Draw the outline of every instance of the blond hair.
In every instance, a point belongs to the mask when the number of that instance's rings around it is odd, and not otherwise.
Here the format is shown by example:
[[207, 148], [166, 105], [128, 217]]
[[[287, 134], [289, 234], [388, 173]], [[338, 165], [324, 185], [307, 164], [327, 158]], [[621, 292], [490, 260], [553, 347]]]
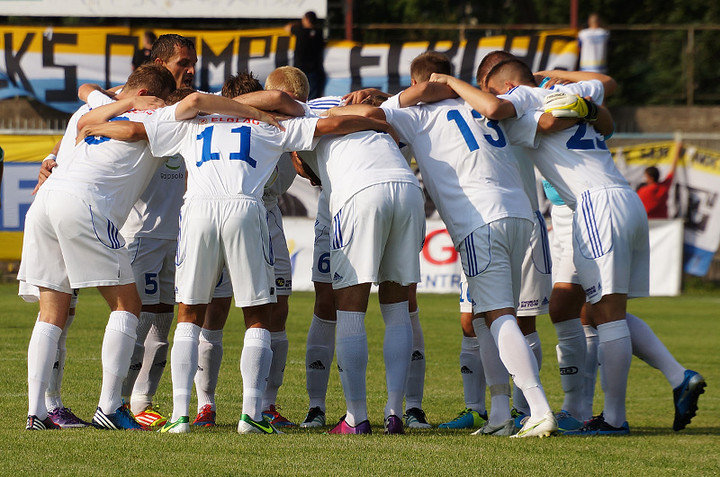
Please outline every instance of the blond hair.
[[309, 83], [307, 77], [300, 69], [290, 66], [284, 66], [276, 68], [267, 78], [265, 85], [265, 90], [281, 90], [295, 97], [295, 99], [302, 101], [307, 101], [309, 93]]

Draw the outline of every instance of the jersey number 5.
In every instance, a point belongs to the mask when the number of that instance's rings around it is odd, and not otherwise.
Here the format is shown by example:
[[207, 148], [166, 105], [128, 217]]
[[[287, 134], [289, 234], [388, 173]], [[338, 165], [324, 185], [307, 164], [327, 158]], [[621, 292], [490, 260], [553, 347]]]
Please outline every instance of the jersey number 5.
[[[230, 130], [230, 133], [240, 134], [240, 148], [238, 152], [233, 152], [229, 153], [229, 160], [238, 160], [246, 162], [253, 168], [257, 166], [257, 161], [250, 157], [250, 151], [251, 129], [249, 126], [242, 126]], [[196, 164], [197, 167], [208, 161], [221, 159], [219, 152], [212, 152], [212, 138], [214, 131], [214, 126], [209, 126], [197, 135], [197, 140], [202, 140], [202, 150], [201, 159]]]

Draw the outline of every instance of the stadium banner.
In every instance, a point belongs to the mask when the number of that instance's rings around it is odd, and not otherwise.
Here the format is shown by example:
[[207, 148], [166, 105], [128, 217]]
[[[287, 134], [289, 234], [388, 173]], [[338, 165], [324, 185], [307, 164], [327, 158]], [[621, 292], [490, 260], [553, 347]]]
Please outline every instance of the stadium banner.
[[[131, 71], [131, 59], [136, 49], [140, 47], [144, 29], [124, 27], [54, 27], [0, 26], [0, 48], [5, 53], [0, 56], [0, 100], [24, 94], [69, 114], [78, 108], [77, 87], [84, 83], [95, 83], [107, 88], [123, 84]], [[505, 35], [482, 37], [473, 32], [463, 41], [437, 41], [366, 44], [343, 41], [330, 41], [326, 47], [324, 64], [328, 77], [326, 95], [343, 95], [353, 90], [372, 86], [394, 94], [410, 84], [409, 62], [417, 55], [429, 49], [441, 51], [450, 56], [456, 72], [462, 79], [472, 82], [479, 62], [488, 52], [504, 48], [519, 56], [535, 70], [575, 68], [577, 58], [577, 39], [573, 30], [557, 30], [528, 35]], [[202, 91], [219, 91], [225, 78], [239, 71], [252, 71], [263, 81], [272, 70], [279, 66], [292, 64], [295, 39], [281, 28], [243, 30], [153, 30], [156, 34], [177, 33], [194, 39], [199, 59], [196, 69], [195, 86]]]
[[123, 0], [96, 0], [92, 1], [82, 0], [2, 0], [3, 15], [22, 16], [95, 17], [134, 17], [207, 18], [298, 18], [311, 9], [321, 18], [325, 18], [327, 14], [327, 0], [225, 0], [221, 2], [214, 2], [211, 6], [204, 0], [164, 0], [160, 2], [149, 0], [134, 0], [130, 2]]
[[[681, 218], [684, 222], [684, 272], [702, 277], [707, 274], [713, 258], [720, 244], [720, 152], [687, 146], [681, 153], [668, 199], [668, 213], [670, 218]], [[625, 147], [613, 149], [616, 162], [623, 175], [628, 179], [633, 187], [637, 187], [642, 182], [645, 168], [652, 166], [659, 168], [661, 181], [670, 172], [676, 145], [672, 142], [659, 142]]]

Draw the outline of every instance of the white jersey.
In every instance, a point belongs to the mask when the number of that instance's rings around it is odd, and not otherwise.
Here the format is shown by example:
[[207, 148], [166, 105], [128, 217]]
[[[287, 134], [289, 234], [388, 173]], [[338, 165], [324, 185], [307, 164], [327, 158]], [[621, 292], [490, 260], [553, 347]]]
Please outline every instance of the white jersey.
[[440, 102], [399, 109], [395, 109], [383, 106], [388, 122], [394, 126], [403, 139], [411, 144], [426, 187], [456, 246], [477, 228], [499, 219], [507, 217], [515, 217], [532, 221], [532, 216], [529, 200], [523, 190], [516, 159], [508, 146], [512, 143], [530, 145], [535, 143], [536, 122], [519, 120], [504, 123], [490, 120], [481, 116], [462, 100], [450, 99]]
[[288, 190], [292, 184], [297, 174], [293, 165], [290, 153], [285, 152], [281, 156], [270, 178], [266, 184], [264, 190], [263, 199], [265, 206], [268, 211], [272, 209], [278, 202], [278, 198]]
[[[628, 186], [627, 182], [617, 169], [601, 134], [596, 131], [593, 126], [584, 122], [565, 130], [542, 136], [537, 149], [527, 149], [527, 154], [531, 157], [541, 174], [551, 183], [568, 206], [574, 209], [577, 198], [586, 190], [601, 186], [620, 185]], [[604, 91], [601, 81], [593, 80], [566, 85], [555, 85], [552, 89], [536, 88], [525, 86], [519, 86], [499, 97], [512, 102], [519, 117], [530, 115], [537, 121], [542, 114], [544, 97], [554, 91], [591, 97], [594, 102], [602, 103]]]
[[[146, 187], [162, 160], [153, 158], [145, 141], [129, 142], [118, 141], [104, 137], [89, 136], [77, 145], [62, 166], [57, 168], [43, 186], [49, 190], [63, 190], [86, 201], [90, 206], [110, 220], [119, 228], [124, 224], [132, 207]], [[157, 114], [154, 110], [138, 111], [134, 110], [118, 116], [115, 120], [128, 120], [146, 123]]]
[[183, 155], [188, 172], [188, 183], [185, 198], [234, 198], [243, 196], [261, 199], [265, 185], [270, 178], [282, 152], [312, 149], [317, 118], [296, 118], [281, 122], [286, 129], [282, 131], [268, 124], [252, 119], [218, 115], [199, 116], [191, 120], [179, 121], [175, 119], [176, 105], [157, 110], [157, 114], [145, 125], [152, 154], [160, 156]]
[[606, 55], [607, 57], [607, 47], [609, 36], [609, 31], [601, 28], [590, 28], [581, 30], [578, 34], [580, 46], [580, 70], [584, 71], [605, 72], [607, 68]]
[[60, 145], [56, 160], [58, 167], [67, 160], [73, 152], [78, 133], [77, 126], [79, 121], [82, 116], [93, 109], [114, 101], [106, 95], [97, 91], [92, 91], [87, 98], [88, 102], [80, 107], [70, 118], [66, 129], [62, 139]]

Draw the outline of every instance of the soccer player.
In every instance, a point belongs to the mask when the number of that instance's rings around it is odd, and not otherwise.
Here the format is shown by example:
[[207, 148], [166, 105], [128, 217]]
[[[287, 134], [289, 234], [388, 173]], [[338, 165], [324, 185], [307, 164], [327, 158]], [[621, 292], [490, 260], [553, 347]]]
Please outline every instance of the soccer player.
[[[647, 296], [649, 251], [646, 218], [642, 204], [615, 167], [603, 139], [592, 126], [583, 122], [572, 128], [543, 137], [536, 152], [531, 154], [538, 169], [555, 188], [565, 203], [573, 209], [574, 262], [589, 303], [591, 315], [597, 326], [599, 338], [599, 352], [605, 399], [604, 411], [580, 429], [567, 433], [575, 435], [622, 435], [630, 432], [625, 416], [625, 393], [632, 350], [630, 332], [626, 319], [626, 302], [629, 297]], [[487, 76], [488, 90], [505, 95], [497, 97], [449, 77], [436, 78], [449, 84], [478, 110], [496, 119], [532, 114], [536, 117], [548, 90], [535, 87], [534, 78], [523, 62], [508, 59], [495, 66]], [[686, 386], [685, 401], [696, 401], [705, 383], [701, 376], [677, 365], [674, 378], [680, 386]], [[605, 86], [600, 80], [564, 87], [567, 91], [602, 102]]]
[[333, 218], [330, 263], [337, 309], [336, 353], [348, 412], [330, 432], [336, 434], [357, 434], [370, 433], [365, 392], [365, 376], [368, 354], [364, 321], [371, 283], [379, 283], [380, 308], [386, 325], [383, 351], [385, 363], [388, 398], [384, 412], [384, 431], [389, 434], [404, 433], [401, 412], [412, 347], [412, 333], [408, 305], [409, 284], [419, 281], [419, 257], [424, 227], [423, 201], [418, 182], [397, 146], [388, 135], [370, 133], [360, 133], [340, 138], [322, 140], [315, 151], [317, 156], [314, 166], [329, 197], [330, 214]]
[[[140, 305], [130, 267], [130, 258], [119, 237], [118, 230], [159, 162], [149, 159], [145, 145], [109, 142], [102, 138], [91, 138], [75, 148], [71, 157], [44, 184], [28, 213], [19, 280], [40, 288], [40, 316], [34, 328], [28, 349], [29, 412], [26, 428], [39, 430], [58, 427], [48, 418], [44, 397], [62, 331], [66, 323], [73, 289], [97, 286], [110, 307], [111, 311], [103, 342], [103, 384], [98, 408], [93, 419], [93, 424], [107, 428], [141, 428], [121, 404], [120, 386], [127, 372], [134, 339]], [[176, 86], [167, 69], [149, 65], [137, 69], [129, 78], [121, 97], [146, 95], [167, 96]], [[150, 116], [143, 111], [126, 115], [128, 119], [143, 120]]]

